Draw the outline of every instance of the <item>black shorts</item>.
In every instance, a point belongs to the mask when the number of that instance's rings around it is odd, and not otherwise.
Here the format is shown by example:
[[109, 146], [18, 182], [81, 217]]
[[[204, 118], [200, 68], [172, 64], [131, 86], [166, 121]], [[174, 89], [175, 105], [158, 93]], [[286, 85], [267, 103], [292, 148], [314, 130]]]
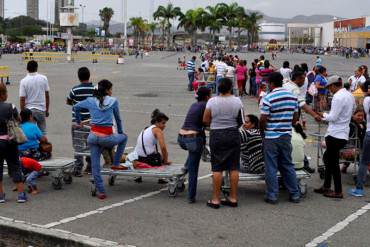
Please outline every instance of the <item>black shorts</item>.
[[210, 135], [210, 141], [211, 159], [212, 171], [215, 172], [238, 170], [240, 169], [240, 144], [241, 146], [240, 136], [239, 132], [237, 128], [228, 128], [230, 129], [211, 130]]

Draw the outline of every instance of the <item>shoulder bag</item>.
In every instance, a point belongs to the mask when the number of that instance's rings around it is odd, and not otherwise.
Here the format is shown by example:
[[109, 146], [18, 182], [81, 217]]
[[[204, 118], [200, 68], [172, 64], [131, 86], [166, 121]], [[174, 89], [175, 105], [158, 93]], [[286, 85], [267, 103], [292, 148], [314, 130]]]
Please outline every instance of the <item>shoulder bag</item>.
[[19, 123], [18, 122], [14, 117], [13, 111], [14, 107], [14, 105], [10, 104], [10, 118], [7, 122], [7, 126], [8, 134], [10, 140], [13, 141], [18, 144], [22, 144], [26, 142], [27, 142], [27, 138], [24, 133], [22, 129], [19, 127]]

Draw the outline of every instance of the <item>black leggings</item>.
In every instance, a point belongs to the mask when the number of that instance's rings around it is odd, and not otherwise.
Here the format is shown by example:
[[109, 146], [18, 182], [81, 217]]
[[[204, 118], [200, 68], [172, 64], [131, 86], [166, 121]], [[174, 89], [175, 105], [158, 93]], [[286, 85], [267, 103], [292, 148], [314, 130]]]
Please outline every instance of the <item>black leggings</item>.
[[20, 164], [18, 151], [18, 147], [15, 143], [3, 140], [0, 140], [0, 182], [4, 181], [3, 180], [3, 172], [4, 160], [6, 160], [8, 166], [8, 170], [9, 174], [12, 178], [14, 183], [18, 183], [23, 182], [23, 176], [22, 176]]
[[326, 150], [323, 156], [323, 158], [325, 166], [325, 174], [324, 187], [327, 188], [331, 188], [331, 180], [333, 176], [335, 191], [337, 193], [342, 193], [341, 173], [340, 171], [339, 162], [340, 154], [340, 150], [345, 147], [347, 141], [343, 139], [338, 139], [331, 136], [327, 136], [325, 139], [327, 149]]

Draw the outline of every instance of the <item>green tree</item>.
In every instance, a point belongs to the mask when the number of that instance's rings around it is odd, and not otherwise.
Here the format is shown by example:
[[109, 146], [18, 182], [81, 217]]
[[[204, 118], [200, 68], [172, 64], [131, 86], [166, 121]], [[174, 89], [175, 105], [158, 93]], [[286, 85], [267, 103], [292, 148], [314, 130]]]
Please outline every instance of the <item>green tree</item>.
[[137, 46], [141, 44], [140, 39], [141, 37], [143, 42], [144, 40], [145, 33], [147, 29], [147, 20], [145, 20], [141, 17], [132, 17], [131, 19], [130, 17], [130, 22], [129, 26], [133, 29], [134, 37], [135, 37], [134, 40], [135, 46]]
[[222, 15], [223, 25], [227, 27], [227, 29], [229, 32], [229, 46], [231, 49], [232, 43], [232, 39], [233, 29], [236, 25], [236, 21], [238, 16], [242, 16], [245, 15], [245, 9], [242, 7], [238, 5], [239, 4], [235, 2], [229, 5], [225, 3], [220, 3], [216, 5], [219, 9], [221, 17]]
[[185, 31], [189, 33], [191, 37], [191, 43], [192, 47], [197, 45], [196, 38], [196, 33], [198, 29], [204, 31], [207, 25], [205, 17], [206, 11], [202, 8], [198, 8], [196, 9], [191, 9], [189, 10], [183, 15], [179, 18], [179, 22], [178, 29], [182, 27], [183, 27]]
[[215, 36], [216, 32], [219, 33], [223, 25], [219, 6], [215, 5], [217, 6], [207, 6], [206, 8], [207, 12], [205, 14], [205, 18], [207, 21], [207, 25], [209, 29], [210, 35], [210, 43], [215, 42]]
[[248, 14], [247, 19], [247, 25], [246, 25], [248, 32], [248, 34], [249, 46], [251, 43], [258, 42], [258, 31], [260, 30], [259, 21], [263, 19], [263, 15], [258, 12], [252, 12]]
[[114, 13], [113, 9], [108, 7], [104, 7], [104, 8], [99, 10], [99, 18], [100, 16], [102, 23], [103, 21], [103, 30], [105, 30], [107, 36], [108, 34], [109, 36], [109, 30], [110, 22], [114, 14]]
[[178, 17], [180, 17], [183, 15], [180, 8], [178, 7], [174, 7], [172, 3], [170, 3], [166, 6], [159, 6], [157, 10], [153, 13], [153, 16], [155, 20], [161, 20], [161, 19], [165, 21], [163, 24], [167, 34], [167, 49], [169, 49], [171, 45], [171, 39], [172, 41], [171, 34], [171, 28], [172, 26], [171, 21], [172, 21]]
[[153, 47], [155, 35], [155, 30], [157, 29], [158, 25], [158, 23], [154, 22], [149, 23], [147, 24], [147, 28], [150, 32], [151, 38], [151, 47]]

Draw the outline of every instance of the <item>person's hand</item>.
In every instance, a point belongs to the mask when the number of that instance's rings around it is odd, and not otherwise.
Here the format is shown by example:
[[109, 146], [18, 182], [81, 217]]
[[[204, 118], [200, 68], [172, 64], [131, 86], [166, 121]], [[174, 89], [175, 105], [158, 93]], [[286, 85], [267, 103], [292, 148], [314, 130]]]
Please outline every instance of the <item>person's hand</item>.
[[[318, 114], [322, 119], [323, 117], [323, 113], [321, 112], [317, 112], [317, 116]], [[315, 117], [315, 119], [316, 119], [316, 118]]]
[[45, 117], [49, 117], [49, 111], [46, 111], [45, 113]]
[[321, 122], [322, 121], [322, 117], [318, 114], [313, 118], [318, 122]]

